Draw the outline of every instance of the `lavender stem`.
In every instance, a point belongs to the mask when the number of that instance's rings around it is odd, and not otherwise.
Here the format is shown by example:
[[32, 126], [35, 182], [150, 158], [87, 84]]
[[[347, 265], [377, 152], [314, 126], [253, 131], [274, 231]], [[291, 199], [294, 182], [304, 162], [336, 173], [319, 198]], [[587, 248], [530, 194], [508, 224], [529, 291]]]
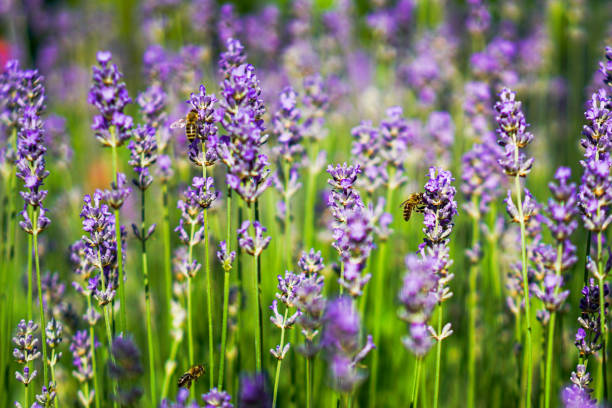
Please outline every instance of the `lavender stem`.
[[[119, 209], [114, 209], [115, 227], [115, 237], [117, 244], [117, 261], [119, 277], [120, 312], [120, 331], [124, 333], [127, 331], [127, 316], [125, 290], [125, 285], [123, 269], [123, 260], [121, 238], [121, 230]], [[112, 141], [111, 149], [112, 153], [112, 161], [113, 177], [117, 186], [119, 185], [116, 138], [114, 126], [110, 126], [110, 130]]]
[[33, 231], [32, 238], [34, 250], [35, 264], [37, 280], [38, 297], [40, 309], [41, 328], [42, 338], [43, 364], [43, 374], [44, 384], [48, 384], [47, 355], [46, 332], [46, 326], [44, 310], [44, 304], [42, 294], [41, 275], [40, 271], [38, 247], [38, 210], [34, 209], [33, 224]]
[[[207, 286], [207, 306], [208, 324], [209, 356], [209, 384], [211, 389], [213, 388], [214, 380], [214, 335], [213, 331], [212, 296], [211, 271], [209, 257], [209, 232], [208, 209], [204, 209], [203, 225], [204, 229], [204, 257]], [[205, 183], [207, 179], [207, 172], [206, 163], [203, 163], [202, 168], [202, 173]], [[203, 141], [202, 144], [203, 156], [206, 157], [206, 149], [205, 144]]]
[[[273, 403], [271, 407], [276, 408], [278, 386], [282, 361], [280, 357], [277, 361], [275, 377], [273, 396]], [[288, 313], [289, 309], [290, 308], [286, 307], [283, 319], [283, 323], [281, 328], [281, 332], [280, 345], [279, 350], [283, 350], [284, 345], [285, 331], [285, 325], [287, 321]]]

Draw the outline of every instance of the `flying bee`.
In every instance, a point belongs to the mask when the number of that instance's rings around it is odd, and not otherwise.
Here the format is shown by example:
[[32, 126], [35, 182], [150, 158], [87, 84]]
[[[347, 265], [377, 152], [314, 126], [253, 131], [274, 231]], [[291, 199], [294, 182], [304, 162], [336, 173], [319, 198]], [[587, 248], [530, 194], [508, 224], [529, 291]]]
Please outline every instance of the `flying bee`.
[[198, 117], [198, 113], [195, 109], [191, 109], [187, 114], [186, 117], [180, 119], [172, 123], [170, 126], [171, 129], [181, 128], [185, 128], [185, 134], [190, 143], [196, 138], [198, 131], [197, 121]]
[[401, 203], [400, 207], [403, 208], [403, 217], [405, 221], [409, 220], [413, 211], [420, 212], [418, 213], [423, 213], [425, 208], [424, 199], [424, 193], [413, 193], [409, 195], [408, 199]]
[[195, 365], [183, 374], [178, 380], [178, 388], [186, 387], [188, 389], [191, 387], [192, 383], [196, 381], [205, 371], [203, 365]]

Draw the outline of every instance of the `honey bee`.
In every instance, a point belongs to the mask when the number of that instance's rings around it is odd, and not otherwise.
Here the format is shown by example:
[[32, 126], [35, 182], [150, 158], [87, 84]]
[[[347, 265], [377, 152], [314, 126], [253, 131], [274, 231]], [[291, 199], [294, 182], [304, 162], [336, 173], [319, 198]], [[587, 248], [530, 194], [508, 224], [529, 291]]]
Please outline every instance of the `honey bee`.
[[190, 143], [196, 138], [198, 131], [197, 123], [198, 115], [197, 111], [195, 109], [191, 109], [187, 114], [186, 117], [180, 119], [172, 123], [170, 126], [171, 129], [181, 128], [185, 128], [185, 134]]
[[425, 206], [423, 201], [424, 193], [413, 193], [409, 195], [408, 199], [401, 203], [400, 207], [403, 207], [403, 217], [405, 221], [409, 220], [412, 213], [414, 211], [421, 213], [423, 213]]
[[195, 365], [183, 374], [178, 380], [178, 388], [186, 387], [188, 389], [191, 387], [192, 383], [196, 381], [205, 371], [203, 365]]

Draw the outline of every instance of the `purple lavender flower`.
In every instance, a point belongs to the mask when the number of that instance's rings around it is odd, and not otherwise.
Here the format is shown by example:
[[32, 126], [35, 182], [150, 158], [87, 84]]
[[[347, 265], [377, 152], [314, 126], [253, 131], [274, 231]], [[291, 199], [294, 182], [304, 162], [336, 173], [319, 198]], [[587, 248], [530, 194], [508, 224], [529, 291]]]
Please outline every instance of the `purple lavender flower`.
[[223, 79], [229, 78], [231, 71], [235, 68], [245, 63], [246, 61], [246, 55], [244, 51], [244, 48], [239, 40], [232, 38], [228, 38], [225, 42], [226, 50], [220, 54], [219, 69], [221, 75]]
[[157, 130], [165, 121], [165, 115], [164, 111], [166, 106], [166, 102], [167, 96], [161, 86], [154, 84], [149, 87], [143, 92], [138, 95], [137, 100], [138, 105], [147, 125]]
[[407, 271], [403, 279], [403, 285], [398, 295], [402, 308], [399, 313], [399, 317], [408, 323], [410, 329], [408, 335], [403, 338], [404, 345], [418, 357], [424, 356], [432, 345], [431, 337], [428, 332], [427, 323], [437, 302], [437, 297], [435, 293], [438, 279], [434, 272], [434, 263], [432, 259], [426, 257], [422, 259], [415, 255], [408, 255], [405, 260], [406, 267]]
[[240, 33], [240, 28], [237, 24], [238, 21], [240, 21], [235, 11], [234, 6], [235, 5], [227, 3], [222, 5], [219, 11], [217, 26], [217, 31], [219, 38], [219, 43], [224, 44], [232, 38], [236, 38]]
[[562, 390], [561, 397], [564, 408], [598, 408], [597, 400], [591, 397], [592, 389], [587, 386], [591, 382], [591, 378], [584, 365], [580, 364], [576, 367], [576, 371], [572, 372], [571, 380], [573, 384], [566, 387]]
[[473, 35], [481, 35], [485, 33], [488, 29], [490, 25], [491, 21], [491, 16], [485, 4], [480, 0], [468, 0], [469, 13], [468, 18], [466, 24], [469, 32]]
[[509, 89], [505, 88], [499, 93], [499, 98], [494, 107], [496, 114], [498, 142], [504, 149], [504, 157], [498, 160], [499, 163], [507, 175], [512, 177], [516, 176], [525, 177], [530, 171], [533, 164], [534, 158], [528, 158], [522, 151], [533, 139], [533, 134], [527, 131], [528, 124], [526, 123], [521, 102], [516, 100], [516, 94]]
[[26, 190], [20, 193], [25, 202], [25, 207], [30, 206], [36, 218], [32, 220], [26, 207], [21, 213], [24, 220], [20, 222], [20, 226], [29, 234], [40, 234], [51, 222], [46, 216], [47, 209], [42, 206], [42, 202], [47, 195], [47, 191], [40, 189], [49, 173], [46, 169], [45, 154], [47, 150], [44, 143], [43, 126], [40, 116], [44, 107], [45, 95], [41, 77], [36, 70], [23, 71], [21, 81], [18, 86], [21, 90], [17, 93], [21, 95], [16, 101], [22, 116], [18, 119], [18, 125], [16, 176], [23, 180]]
[[139, 126], [133, 132], [133, 138], [129, 141], [128, 147], [131, 153], [131, 158], [129, 162], [138, 177], [132, 181], [143, 193], [151, 184], [153, 179], [149, 172], [149, 167], [157, 161], [157, 150], [156, 131], [155, 127], [149, 125]]
[[308, 276], [315, 274], [321, 271], [325, 266], [323, 263], [323, 259], [321, 255], [321, 251], [315, 252], [314, 248], [311, 248], [309, 252], [302, 251], [300, 258], [298, 261], [298, 265], [304, 274]]
[[108, 364], [109, 376], [116, 381], [118, 385], [116, 394], [112, 398], [118, 402], [120, 406], [133, 406], [137, 404], [143, 393], [142, 389], [133, 383], [142, 376], [143, 370], [140, 361], [140, 352], [138, 348], [131, 339], [122, 337], [114, 337], [112, 344], [112, 354], [113, 358]]
[[602, 154], [608, 152], [612, 149], [612, 97], [608, 95], [605, 89], [600, 89], [594, 93], [589, 101], [587, 101], [587, 109], [584, 116], [587, 120], [587, 124], [583, 126], [582, 136], [584, 136], [580, 142], [585, 151], [585, 157], [588, 159]]
[[118, 285], [117, 272], [118, 261], [117, 252], [117, 243], [115, 237], [115, 220], [107, 205], [102, 203], [102, 195], [99, 191], [92, 196], [88, 195], [84, 197], [84, 204], [80, 215], [83, 220], [83, 230], [89, 235], [83, 235], [82, 240], [88, 245], [85, 249], [85, 254], [90, 264], [95, 266], [96, 270], [103, 271], [103, 276], [97, 274], [90, 277], [88, 281], [88, 288], [101, 306], [105, 306], [114, 299]]
[[204, 403], [204, 408], [217, 408], [215, 407], [224, 408], [233, 408], [233, 404], [230, 403], [231, 397], [227, 392], [216, 389], [218, 388], [213, 388], [207, 393], [202, 395], [201, 397]]
[[209, 206], [216, 197], [216, 193], [208, 191], [206, 189], [212, 185], [207, 182], [203, 182], [203, 178], [194, 177], [192, 184], [184, 193], [184, 199], [178, 201], [177, 206], [181, 211], [181, 218], [178, 225], [174, 230], [179, 234], [179, 238], [183, 244], [193, 246], [202, 241], [204, 234], [203, 218], [205, 209]]
[[[264, 237], [264, 233], [268, 230], [258, 221], [253, 221], [253, 223], [247, 220], [243, 222], [241, 226], [237, 230], [239, 244], [241, 248], [251, 255], [256, 256], [260, 256], [264, 249], [266, 249], [272, 238], [270, 237]], [[254, 236], [249, 235], [248, 231], [252, 224], [254, 232]]]
[[51, 380], [47, 386], [43, 385], [40, 394], [36, 394], [35, 399], [36, 397], [36, 403], [32, 406], [35, 408], [42, 408], [53, 407], [56, 396], [57, 396], [56, 391], [56, 384]]
[[261, 89], [253, 66], [249, 64], [243, 64], [231, 69], [228, 77], [223, 80], [222, 86], [222, 97], [220, 103], [223, 114], [222, 125], [228, 134], [220, 139], [216, 149], [219, 157], [228, 168], [227, 185], [249, 204], [254, 203], [270, 184], [269, 180], [268, 157], [261, 150], [263, 145], [267, 140], [267, 135], [264, 134], [263, 117], [265, 109], [261, 95]]
[[19, 102], [23, 97], [22, 93], [25, 89], [21, 85], [23, 81], [24, 75], [17, 60], [9, 60], [5, 65], [2, 73], [0, 76], [0, 119], [7, 129], [16, 130], [21, 116]]
[[133, 123], [132, 118], [123, 113], [125, 106], [133, 101], [128, 94], [125, 83], [121, 81], [122, 75], [115, 64], [110, 63], [113, 54], [107, 51], [98, 51], [97, 56], [99, 67], [93, 66], [93, 83], [88, 95], [88, 102], [99, 110], [100, 114], [94, 116], [92, 128], [96, 133], [96, 137], [101, 144], [106, 147], [117, 147], [122, 145], [129, 139]]
[[[83, 383], [93, 378], [91, 347], [91, 343], [92, 339], [88, 336], [88, 332], [84, 330], [82, 331], [77, 331], [73, 336], [71, 340], [70, 348], [73, 358], [73, 364], [75, 368], [73, 374], [79, 382]], [[94, 339], [94, 346], [98, 347], [99, 345]], [[88, 397], [93, 397], [93, 392]]]
[[308, 357], [312, 357], [318, 352], [320, 347], [316, 343], [316, 339], [319, 333], [323, 323], [323, 317], [326, 306], [326, 299], [322, 294], [324, 282], [324, 277], [315, 273], [304, 275], [295, 289], [295, 304], [301, 312], [297, 322], [305, 339], [305, 344], [297, 349]]
[[612, 202], [612, 178], [610, 175], [610, 169], [612, 165], [612, 161], [607, 153], [601, 153], [597, 161], [593, 156], [581, 161], [584, 171], [579, 191], [579, 199], [582, 212], [582, 218], [586, 228], [596, 233], [606, 230], [612, 220], [612, 215], [610, 212], [610, 205]]
[[434, 151], [437, 162], [442, 166], [448, 166], [451, 158], [450, 155], [451, 148], [454, 141], [454, 126], [451, 115], [447, 112], [439, 111], [433, 111], [429, 116], [426, 126], [426, 130], [430, 137], [434, 147]]
[[19, 372], [16, 372], [16, 378], [26, 386], [36, 377], [37, 371], [29, 372], [29, 368], [25, 365], [29, 365], [41, 356], [38, 346], [39, 341], [35, 334], [39, 326], [32, 321], [21, 320], [17, 326], [17, 331], [12, 340], [15, 345], [13, 352], [13, 356], [18, 363], [24, 365], [23, 374]]
[[191, 110], [197, 113], [196, 125], [197, 129], [196, 138], [191, 141], [189, 148], [189, 157], [192, 162], [199, 166], [212, 166], [217, 160], [216, 147], [218, 143], [218, 139], [217, 135], [218, 129], [217, 124], [220, 120], [219, 114], [215, 110], [215, 106], [217, 99], [214, 94], [207, 94], [204, 86], [200, 85], [198, 94], [191, 93], [190, 99], [186, 101], [191, 107]]
[[355, 388], [365, 377], [363, 373], [359, 368], [359, 364], [375, 346], [371, 334], [367, 336], [366, 346], [361, 347], [360, 337], [361, 325], [359, 314], [351, 297], [340, 297], [328, 303], [324, 316], [324, 325], [322, 343], [327, 353], [330, 364], [331, 375], [334, 387], [343, 392], [352, 392]]
[[122, 173], [118, 172], [115, 180], [111, 182], [110, 189], [104, 190], [96, 190], [97, 193], [101, 194], [102, 201], [110, 207], [115, 210], [121, 209], [125, 201], [131, 192], [131, 188], [127, 184], [127, 177]]
[[264, 374], [258, 373], [260, 374], [248, 375], [243, 375], [241, 378], [241, 384], [239, 396], [239, 402], [238, 406], [246, 408], [270, 408], [272, 405], [272, 400]]
[[190, 391], [185, 388], [179, 388], [176, 398], [176, 402], [172, 402], [166, 399], [162, 400], [161, 405], [160, 403], [160, 408], [199, 408], [199, 407], [196, 401], [188, 402]]
[[[275, 326], [283, 331], [292, 328], [302, 312], [298, 309], [290, 316], [287, 314], [296, 308], [297, 293], [297, 289], [305, 277], [303, 274], [297, 275], [286, 270], [285, 277], [278, 275], [278, 292], [270, 307], [274, 315], [270, 319]], [[290, 347], [289, 343], [284, 344], [282, 343], [269, 351], [278, 360], [283, 360], [288, 352]], [[285, 316], [278, 311], [278, 303], [277, 299], [281, 301], [285, 307]]]
[[172, 166], [172, 159], [167, 155], [163, 154], [159, 154], [156, 163], [157, 165], [155, 173], [156, 175], [162, 183], [167, 183], [173, 177], [174, 173]]
[[217, 252], [217, 257], [221, 264], [224, 270], [227, 271], [231, 270], [236, 254], [236, 252], [234, 251], [229, 252], [225, 241], [221, 241], [219, 244], [219, 249]]
[[606, 61], [600, 62], [600, 71], [604, 76], [603, 82], [608, 86], [612, 88], [612, 47], [607, 46], [605, 49], [605, 53]]

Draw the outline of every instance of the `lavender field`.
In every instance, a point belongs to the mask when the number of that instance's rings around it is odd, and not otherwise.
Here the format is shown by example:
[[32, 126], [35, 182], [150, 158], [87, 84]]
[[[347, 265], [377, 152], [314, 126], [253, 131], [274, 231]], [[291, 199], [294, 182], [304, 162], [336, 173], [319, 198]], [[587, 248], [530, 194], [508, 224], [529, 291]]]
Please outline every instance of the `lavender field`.
[[611, 319], [612, 221], [612, 2], [604, 0], [297, 0], [216, 2], [212, 0], [0, 0], [0, 407], [309, 408], [612, 407]]

